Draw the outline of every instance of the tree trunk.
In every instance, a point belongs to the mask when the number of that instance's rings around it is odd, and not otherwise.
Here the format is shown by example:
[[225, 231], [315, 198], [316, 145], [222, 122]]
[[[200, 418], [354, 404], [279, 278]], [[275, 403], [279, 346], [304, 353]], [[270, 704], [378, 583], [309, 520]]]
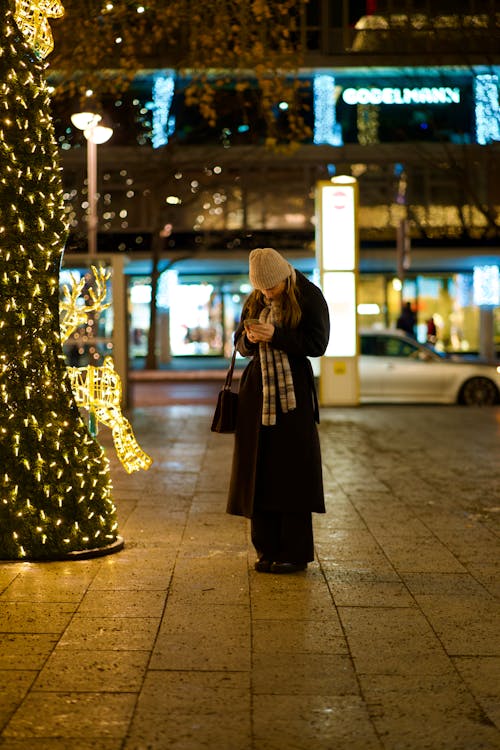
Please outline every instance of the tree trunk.
[[157, 324], [158, 320], [157, 309], [157, 295], [159, 279], [161, 273], [159, 269], [160, 253], [162, 243], [162, 239], [157, 230], [153, 236], [152, 251], [151, 290], [150, 315], [150, 320], [148, 336], [147, 352], [145, 360], [145, 370], [156, 370], [158, 366], [157, 343]]

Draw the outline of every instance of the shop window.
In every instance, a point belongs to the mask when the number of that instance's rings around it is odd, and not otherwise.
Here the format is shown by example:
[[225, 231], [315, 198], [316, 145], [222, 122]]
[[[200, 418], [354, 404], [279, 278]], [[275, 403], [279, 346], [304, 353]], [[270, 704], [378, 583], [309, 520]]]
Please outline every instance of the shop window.
[[172, 297], [170, 313], [170, 337], [171, 355], [176, 356], [213, 355], [221, 355], [223, 350], [222, 321], [222, 301], [220, 291], [216, 290], [211, 283], [180, 283], [172, 292]]
[[386, 326], [386, 319], [385, 278], [379, 274], [375, 276], [364, 276], [359, 279], [358, 286], [358, 313], [359, 329], [381, 328]]

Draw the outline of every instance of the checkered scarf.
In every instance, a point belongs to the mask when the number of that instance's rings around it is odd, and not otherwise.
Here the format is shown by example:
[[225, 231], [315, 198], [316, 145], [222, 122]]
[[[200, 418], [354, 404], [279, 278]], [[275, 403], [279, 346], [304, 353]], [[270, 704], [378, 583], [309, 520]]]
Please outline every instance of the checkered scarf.
[[[287, 354], [280, 350], [272, 348], [267, 342], [260, 342], [259, 347], [263, 388], [262, 424], [266, 426], [276, 425], [276, 394], [278, 393], [282, 412], [287, 412], [296, 408], [296, 402], [292, 374]], [[274, 301], [262, 310], [259, 317], [260, 322], [276, 325], [281, 324], [281, 307], [278, 301]]]

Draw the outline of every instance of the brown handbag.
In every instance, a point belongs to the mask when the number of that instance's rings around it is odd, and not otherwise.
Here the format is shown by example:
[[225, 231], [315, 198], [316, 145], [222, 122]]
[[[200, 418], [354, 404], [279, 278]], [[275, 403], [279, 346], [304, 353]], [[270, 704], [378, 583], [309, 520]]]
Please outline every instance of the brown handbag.
[[219, 393], [216, 407], [211, 427], [211, 432], [224, 433], [234, 433], [236, 428], [238, 401], [238, 393], [231, 390], [231, 387], [236, 356], [236, 343], [235, 341], [230, 366], [226, 375], [224, 386]]

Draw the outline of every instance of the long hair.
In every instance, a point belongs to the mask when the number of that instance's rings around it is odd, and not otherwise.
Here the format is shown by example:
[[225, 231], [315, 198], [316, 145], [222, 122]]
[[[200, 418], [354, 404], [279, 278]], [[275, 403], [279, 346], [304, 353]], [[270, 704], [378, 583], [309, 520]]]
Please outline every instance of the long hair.
[[[282, 313], [282, 321], [283, 325], [293, 328], [297, 327], [302, 317], [302, 312], [299, 303], [300, 293], [292, 273], [286, 280], [285, 288], [280, 298]], [[266, 299], [263, 293], [259, 290], [255, 290], [250, 293], [244, 305], [244, 317], [259, 318], [260, 313], [266, 305]]]

